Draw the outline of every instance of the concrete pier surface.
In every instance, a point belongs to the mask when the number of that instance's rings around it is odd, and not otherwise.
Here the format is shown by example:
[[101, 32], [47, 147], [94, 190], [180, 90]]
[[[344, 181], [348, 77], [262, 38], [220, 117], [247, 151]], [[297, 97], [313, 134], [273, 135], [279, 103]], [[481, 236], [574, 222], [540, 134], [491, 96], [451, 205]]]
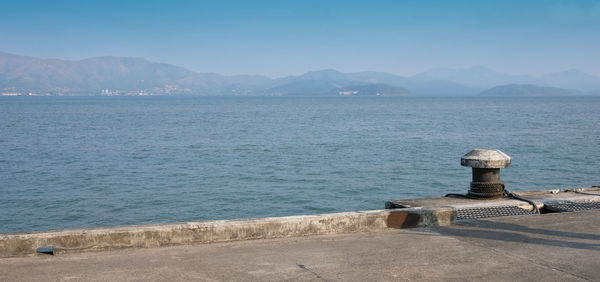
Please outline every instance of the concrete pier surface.
[[279, 281], [283, 280], [302, 281], [397, 281], [408, 280], [431, 281], [446, 280], [505, 281], [600, 281], [600, 209], [591, 211], [554, 213], [536, 215], [514, 216], [461, 221], [454, 225], [423, 227], [408, 229], [384, 229], [371, 232], [243, 241], [140, 249], [127, 249], [99, 252], [67, 253], [55, 256], [43, 255], [0, 259], [0, 281], [186, 281], [190, 280], [211, 281]]

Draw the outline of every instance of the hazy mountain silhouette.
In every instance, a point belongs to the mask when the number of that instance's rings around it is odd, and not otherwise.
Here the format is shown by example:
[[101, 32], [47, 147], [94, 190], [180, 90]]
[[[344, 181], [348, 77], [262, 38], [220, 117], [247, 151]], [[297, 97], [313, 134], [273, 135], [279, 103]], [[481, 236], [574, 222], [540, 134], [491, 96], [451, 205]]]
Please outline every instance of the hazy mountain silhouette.
[[561, 72], [552, 73], [539, 76], [523, 75], [512, 75], [504, 74], [481, 66], [469, 67], [471, 68], [457, 69], [446, 68], [430, 70], [413, 76], [412, 78], [435, 79], [454, 82], [463, 85], [478, 88], [488, 88], [499, 85], [512, 84], [529, 84], [579, 90], [583, 92], [594, 92], [600, 90], [600, 77], [587, 74], [578, 70], [573, 69]]
[[588, 92], [600, 91], [600, 77], [591, 75], [588, 74], [575, 69], [572, 69], [561, 72], [552, 73], [543, 75], [538, 79], [538, 83], [541, 84], [550, 86], [566, 88], [575, 89]]
[[82, 94], [87, 95], [98, 94], [103, 89], [109, 89], [125, 91], [137, 91], [142, 90], [155, 91], [162, 90], [169, 93], [189, 93], [220, 94], [225, 89], [229, 90], [241, 85], [250, 88], [256, 87], [265, 82], [270, 82], [270, 78], [258, 76], [225, 76], [217, 74], [201, 74], [193, 72], [184, 68], [162, 63], [155, 63], [141, 58], [117, 57], [98, 57], [73, 61], [53, 59], [43, 59], [0, 53], [0, 92], [13, 89], [18, 90], [41, 92], [59, 92], [67, 94]]
[[528, 84], [509, 84], [505, 85], [496, 86], [487, 90], [483, 91], [480, 95], [485, 96], [570, 96], [580, 94], [576, 91], [562, 88], [543, 86]]
[[315, 71], [309, 72], [299, 76], [291, 76], [277, 79], [273, 81], [274, 86], [264, 91], [269, 95], [281, 96], [288, 95], [307, 95], [330, 94], [331, 89], [333, 89], [357, 83], [347, 75], [336, 70], [329, 69], [327, 70]]
[[429, 79], [434, 79], [454, 82], [460, 84], [480, 88], [485, 88], [496, 85], [511, 83], [524, 83], [532, 81], [533, 77], [525, 75], [510, 75], [497, 72], [481, 66], [475, 66], [473, 67], [460, 69], [442, 68], [429, 70], [414, 76], [414, 78]]
[[391, 87], [402, 87], [414, 95], [436, 95], [441, 96], [476, 95], [485, 89], [498, 85], [515, 84], [527, 84], [580, 90], [585, 94], [600, 94], [600, 77], [587, 74], [577, 70], [569, 70], [537, 77], [526, 75], [507, 75], [479, 66], [462, 69], [435, 69], [412, 76], [402, 76], [381, 72], [367, 72], [343, 73], [332, 69], [308, 72], [302, 75], [285, 77], [274, 79], [258, 75], [241, 75], [229, 76], [212, 73], [197, 73], [184, 68], [168, 64], [151, 62], [143, 58], [120, 57], [98, 57], [80, 60], [43, 59], [16, 55], [0, 52], [0, 92], [45, 93], [72, 95], [100, 95], [107, 88], [111, 94], [135, 93], [202, 95], [331, 95], [338, 89], [345, 89], [349, 87], [367, 87], [362, 90], [372, 89], [396, 89]]
[[271, 95], [312, 95], [320, 93], [325, 93], [335, 88], [342, 88], [350, 86], [383, 84], [396, 87], [402, 87], [407, 89], [411, 94], [418, 95], [452, 96], [477, 95], [482, 89], [462, 85], [449, 81], [408, 77], [404, 77], [392, 74], [381, 72], [367, 72], [345, 73], [330, 69], [328, 70], [314, 71], [298, 76], [293, 76], [277, 79], [275, 87], [268, 89], [267, 93]]

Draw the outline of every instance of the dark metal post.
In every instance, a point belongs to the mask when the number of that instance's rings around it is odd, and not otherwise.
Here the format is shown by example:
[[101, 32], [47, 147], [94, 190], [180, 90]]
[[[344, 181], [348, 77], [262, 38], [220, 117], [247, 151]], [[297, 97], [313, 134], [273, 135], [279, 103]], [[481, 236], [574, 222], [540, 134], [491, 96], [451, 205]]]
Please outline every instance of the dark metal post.
[[477, 198], [495, 199], [503, 196], [505, 187], [504, 183], [500, 181], [500, 168], [504, 168], [510, 165], [511, 159], [509, 156], [499, 150], [491, 149], [477, 149], [468, 153], [461, 158], [461, 165], [472, 167], [472, 181], [470, 185], [470, 189], [468, 194], [472, 197]]

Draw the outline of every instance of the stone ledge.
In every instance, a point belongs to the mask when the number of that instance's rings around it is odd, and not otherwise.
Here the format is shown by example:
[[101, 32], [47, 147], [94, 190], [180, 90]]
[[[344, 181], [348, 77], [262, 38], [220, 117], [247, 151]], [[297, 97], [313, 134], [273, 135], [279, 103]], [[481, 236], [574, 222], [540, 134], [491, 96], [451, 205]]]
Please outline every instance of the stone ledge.
[[165, 246], [195, 244], [244, 240], [263, 239], [374, 231], [390, 228], [407, 228], [427, 226], [449, 225], [454, 222], [455, 216], [452, 210], [443, 208], [435, 209], [412, 208], [400, 210], [379, 210], [313, 215], [309, 215], [241, 220], [227, 220], [131, 226], [81, 229], [28, 233], [0, 234], [0, 257], [29, 256], [36, 255], [36, 248], [47, 246], [53, 246], [55, 254], [70, 252], [102, 251], [129, 248], [147, 248]]

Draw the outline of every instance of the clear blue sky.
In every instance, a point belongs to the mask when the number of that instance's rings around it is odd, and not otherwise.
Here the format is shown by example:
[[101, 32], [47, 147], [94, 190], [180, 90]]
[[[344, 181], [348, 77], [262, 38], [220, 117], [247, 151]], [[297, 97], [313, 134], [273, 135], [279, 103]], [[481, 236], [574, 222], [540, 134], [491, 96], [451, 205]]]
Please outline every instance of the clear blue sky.
[[14, 0], [0, 4], [0, 51], [46, 58], [77, 59], [106, 55], [141, 57], [182, 66], [195, 71], [228, 74], [263, 74], [276, 77], [332, 67], [345, 72], [369, 70], [407, 75], [438, 67], [463, 67], [479, 65], [514, 74], [536, 74], [575, 68], [600, 76], [600, 0], [496, 1], [329, 1], [325, 0], [277, 1], [149, 1], [38, 1]]

